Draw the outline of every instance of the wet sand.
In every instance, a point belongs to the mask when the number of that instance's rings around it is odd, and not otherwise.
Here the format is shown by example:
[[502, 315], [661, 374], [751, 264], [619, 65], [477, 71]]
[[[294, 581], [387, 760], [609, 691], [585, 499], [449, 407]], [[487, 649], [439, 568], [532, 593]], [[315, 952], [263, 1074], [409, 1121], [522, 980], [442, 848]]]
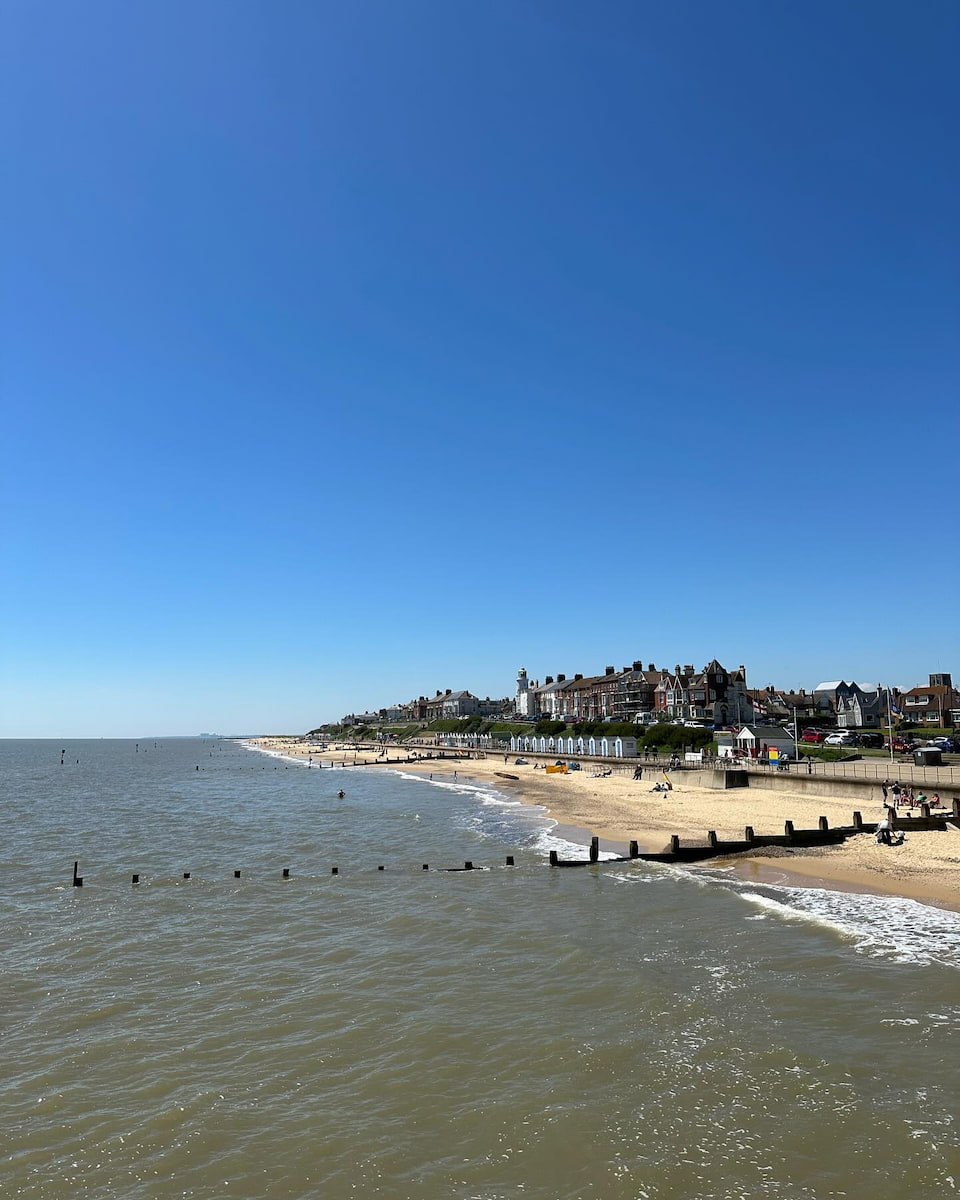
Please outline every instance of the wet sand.
[[[550, 775], [529, 765], [514, 765], [514, 756], [490, 755], [481, 760], [429, 760], [418, 763], [397, 763], [402, 769], [437, 774], [455, 773], [512, 789], [524, 802], [543, 806], [573, 841], [585, 840], [589, 834], [598, 835], [604, 848], [624, 852], [628, 840], [637, 839], [643, 851], [663, 851], [673, 834], [705, 842], [707, 831], [715, 831], [720, 839], [742, 838], [747, 824], [758, 834], [782, 834], [787, 818], [798, 828], [816, 828], [822, 814], [832, 826], [851, 825], [854, 806], [860, 809], [866, 822], [882, 817], [882, 796], [879, 786], [862, 800], [807, 795], [788, 790], [742, 789], [723, 791], [686, 785], [682, 771], [671, 776], [674, 791], [658, 794], [651, 789], [664, 776], [661, 769], [645, 764], [640, 782], [623, 775], [593, 778], [590, 768], [564, 775]], [[771, 849], [712, 860], [711, 865], [728, 863], [747, 878], [848, 890], [897, 895], [960, 911], [960, 831], [908, 831], [902, 846], [878, 845], [872, 833], [851, 837], [841, 846], [810, 849]], [[324, 762], [378, 761], [376, 746], [357, 753], [333, 749], [322, 752], [291, 739], [256, 739], [263, 748]], [[403, 758], [406, 752], [393, 747], [389, 758]], [[498, 771], [516, 775], [516, 781], [499, 778]]]

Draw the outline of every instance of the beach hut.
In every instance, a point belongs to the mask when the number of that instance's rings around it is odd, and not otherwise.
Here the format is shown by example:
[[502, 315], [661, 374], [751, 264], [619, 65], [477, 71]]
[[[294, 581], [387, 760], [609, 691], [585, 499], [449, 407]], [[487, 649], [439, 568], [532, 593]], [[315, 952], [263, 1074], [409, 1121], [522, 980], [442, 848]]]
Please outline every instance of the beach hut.
[[591, 736], [588, 741], [588, 752], [591, 756], [595, 756], [597, 752], [596, 747], [596, 739]]

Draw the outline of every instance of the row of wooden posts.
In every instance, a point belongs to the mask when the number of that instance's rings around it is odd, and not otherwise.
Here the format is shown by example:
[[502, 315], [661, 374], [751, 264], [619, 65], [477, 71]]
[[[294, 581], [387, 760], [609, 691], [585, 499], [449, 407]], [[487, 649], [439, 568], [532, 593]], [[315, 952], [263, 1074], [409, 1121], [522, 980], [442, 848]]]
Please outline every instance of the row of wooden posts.
[[[462, 867], [449, 867], [431, 868], [436, 871], [448, 873], [488, 869], [483, 867], [476, 868], [473, 862], [468, 860]], [[84, 883], [84, 877], [79, 875], [79, 860], [74, 862], [72, 883], [74, 887], [82, 887]], [[141, 883], [141, 873], [132, 873], [131, 884], [137, 885]], [[515, 866], [515, 856], [507, 855], [505, 861], [505, 866], [510, 867]], [[281, 878], [286, 879], [291, 878], [291, 868], [283, 868]], [[340, 868], [332, 865], [330, 874], [335, 877], [340, 874]], [[240, 879], [242, 873], [240, 869], [234, 869], [233, 874], [233, 879]], [[183, 880], [191, 880], [191, 872], [183, 872], [182, 876]], [[429, 863], [423, 863], [422, 872], [431, 870]], [[380, 864], [377, 870], [383, 873], [386, 869], [385, 865]]]
[[[669, 850], [658, 853], [641, 853], [637, 840], [630, 841], [628, 854], [604, 860], [608, 862], [644, 861], [664, 863], [701, 861], [709, 858], [738, 853], [767, 846], [806, 847], [843, 843], [849, 836], [876, 832], [877, 822], [864, 822], [860, 811], [854, 811], [852, 825], [830, 828], [827, 816], [820, 816], [817, 829], [796, 829], [792, 820], [786, 820], [783, 835], [756, 834], [752, 826], [746, 826], [743, 839], [721, 841], [715, 831], [707, 831], [706, 843], [683, 845], [679, 835], [672, 835]], [[952, 814], [946, 810], [933, 814], [927, 804], [921, 805], [921, 817], [897, 816], [897, 829], [918, 831], [945, 830], [950, 825], [960, 825], [960, 799], [953, 799]], [[558, 851], [549, 851], [550, 867], [571, 867], [599, 863], [599, 838], [592, 836], [587, 859], [560, 859]], [[477, 870], [469, 859], [462, 867], [433, 868], [444, 873]], [[79, 861], [74, 861], [73, 887], [83, 887], [83, 877], [79, 875]], [[506, 855], [505, 866], [515, 866], [514, 855]], [[141, 881], [141, 874], [134, 873], [131, 882], [138, 885]], [[290, 878], [290, 868], [282, 868], [282, 878]], [[338, 866], [332, 866], [330, 874], [335, 876], [340, 873]], [[232, 872], [235, 879], [241, 878], [241, 870]], [[183, 880], [189, 880], [192, 873], [184, 871]], [[422, 871], [431, 870], [428, 863], [423, 863]], [[380, 864], [377, 871], [385, 871], [385, 865]]]

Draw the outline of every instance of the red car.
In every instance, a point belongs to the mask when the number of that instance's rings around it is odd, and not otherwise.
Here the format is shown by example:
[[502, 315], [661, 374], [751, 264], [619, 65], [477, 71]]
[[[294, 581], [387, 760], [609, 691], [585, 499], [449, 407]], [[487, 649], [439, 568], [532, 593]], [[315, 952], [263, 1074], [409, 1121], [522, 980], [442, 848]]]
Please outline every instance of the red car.
[[826, 732], [816, 729], [807, 729], [802, 731], [801, 741], [808, 743], [822, 743], [827, 736]]

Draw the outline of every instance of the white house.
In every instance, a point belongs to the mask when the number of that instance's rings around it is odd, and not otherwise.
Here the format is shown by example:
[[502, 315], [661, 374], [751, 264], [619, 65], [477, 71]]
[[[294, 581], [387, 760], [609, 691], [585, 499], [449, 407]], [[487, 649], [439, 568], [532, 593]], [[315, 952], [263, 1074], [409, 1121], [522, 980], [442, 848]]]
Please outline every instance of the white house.
[[796, 746], [793, 737], [779, 726], [768, 726], [744, 725], [736, 733], [734, 741], [739, 752], [750, 757], [763, 757], [767, 750], [775, 750], [780, 754], [792, 754]]

